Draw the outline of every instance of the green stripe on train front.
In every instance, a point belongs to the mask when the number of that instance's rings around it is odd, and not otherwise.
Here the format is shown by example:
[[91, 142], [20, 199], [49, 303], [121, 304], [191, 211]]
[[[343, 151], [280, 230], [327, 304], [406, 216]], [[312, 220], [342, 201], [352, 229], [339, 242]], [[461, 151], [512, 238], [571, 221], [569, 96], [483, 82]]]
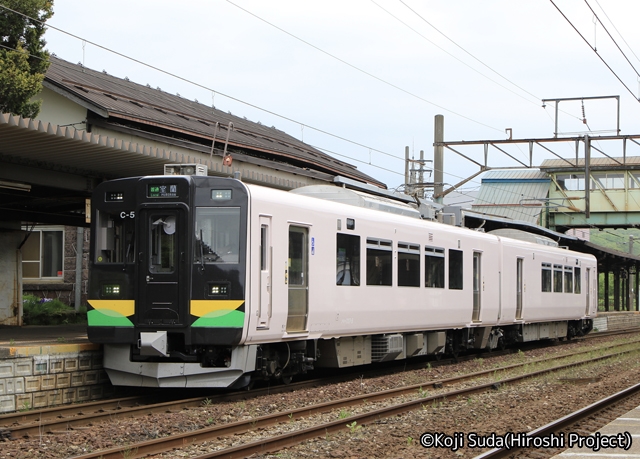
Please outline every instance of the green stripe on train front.
[[242, 328], [244, 324], [245, 313], [237, 310], [215, 310], [197, 319], [192, 325], [192, 327], [230, 328]]
[[97, 326], [104, 327], [108, 326], [129, 327], [133, 327], [133, 323], [126, 317], [120, 313], [109, 309], [95, 309], [87, 312], [88, 326]]

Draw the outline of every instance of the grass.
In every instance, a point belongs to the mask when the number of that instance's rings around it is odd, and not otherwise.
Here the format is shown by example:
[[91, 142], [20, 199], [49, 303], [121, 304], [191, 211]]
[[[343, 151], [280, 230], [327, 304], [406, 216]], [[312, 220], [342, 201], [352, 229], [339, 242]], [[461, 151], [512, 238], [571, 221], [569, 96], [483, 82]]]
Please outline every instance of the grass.
[[86, 323], [86, 308], [83, 308], [78, 312], [73, 308], [56, 299], [42, 299], [33, 295], [23, 295], [23, 319], [25, 325], [57, 325], [77, 323]]

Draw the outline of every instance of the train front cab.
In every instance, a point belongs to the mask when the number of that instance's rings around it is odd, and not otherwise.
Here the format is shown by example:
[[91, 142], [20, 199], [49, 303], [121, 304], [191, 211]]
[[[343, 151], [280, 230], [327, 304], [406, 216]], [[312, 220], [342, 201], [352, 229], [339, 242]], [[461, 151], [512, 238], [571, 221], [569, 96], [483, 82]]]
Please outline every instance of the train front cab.
[[114, 385], [166, 387], [229, 387], [244, 374], [255, 369], [256, 348], [237, 345], [242, 338], [245, 316], [246, 248], [248, 196], [243, 183], [234, 180], [204, 177], [174, 176], [153, 176], [107, 182], [97, 187], [92, 200], [93, 214], [89, 293], [88, 332], [90, 341], [104, 344], [104, 366]]

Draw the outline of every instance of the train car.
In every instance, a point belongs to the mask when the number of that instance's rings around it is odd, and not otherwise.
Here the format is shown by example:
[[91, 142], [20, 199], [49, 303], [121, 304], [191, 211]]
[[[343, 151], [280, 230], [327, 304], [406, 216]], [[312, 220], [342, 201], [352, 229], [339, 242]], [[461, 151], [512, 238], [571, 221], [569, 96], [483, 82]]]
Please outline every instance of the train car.
[[244, 183], [236, 179], [181, 175], [128, 178], [100, 184], [93, 194], [89, 292], [88, 339], [104, 345], [104, 367], [114, 385], [166, 387], [243, 387], [258, 379], [290, 380], [294, 376], [322, 366], [338, 368], [427, 355], [455, 354], [466, 349], [491, 349], [513, 343], [575, 336], [590, 332], [596, 311], [596, 261], [593, 256], [546, 245], [457, 227], [423, 219], [420, 211], [409, 203], [334, 186], [310, 186], [288, 192]]

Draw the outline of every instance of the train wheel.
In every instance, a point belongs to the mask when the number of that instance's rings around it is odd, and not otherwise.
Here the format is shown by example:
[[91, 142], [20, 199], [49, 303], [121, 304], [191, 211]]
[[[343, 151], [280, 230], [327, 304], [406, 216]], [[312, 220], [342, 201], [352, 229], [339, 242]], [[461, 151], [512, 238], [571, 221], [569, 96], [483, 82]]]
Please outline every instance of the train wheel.
[[292, 381], [292, 375], [284, 375], [280, 378], [282, 382], [282, 383], [286, 385], [290, 384]]

